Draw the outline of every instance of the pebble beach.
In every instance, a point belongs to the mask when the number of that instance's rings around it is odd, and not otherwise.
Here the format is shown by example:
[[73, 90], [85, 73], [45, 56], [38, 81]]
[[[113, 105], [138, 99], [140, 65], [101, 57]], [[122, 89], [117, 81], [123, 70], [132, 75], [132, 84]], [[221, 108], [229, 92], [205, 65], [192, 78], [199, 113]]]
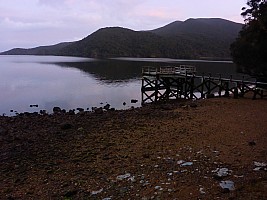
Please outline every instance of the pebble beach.
[[103, 200], [124, 199], [215, 199], [267, 199], [267, 99], [252, 100], [251, 98], [214, 98], [195, 101], [179, 101], [147, 105], [143, 107], [126, 110], [117, 110], [98, 112], [90, 112], [82, 111], [77, 114], [64, 113], [46, 114], [33, 114], [10, 117], [0, 116], [0, 199], [99, 199]]

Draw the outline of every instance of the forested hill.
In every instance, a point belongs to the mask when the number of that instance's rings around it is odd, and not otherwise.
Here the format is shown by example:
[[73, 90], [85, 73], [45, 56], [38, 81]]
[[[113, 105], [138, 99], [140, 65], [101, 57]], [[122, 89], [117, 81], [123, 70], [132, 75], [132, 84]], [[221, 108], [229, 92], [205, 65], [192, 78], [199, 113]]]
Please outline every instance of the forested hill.
[[154, 30], [144, 31], [134, 31], [126, 28], [116, 27], [103, 28], [98, 30], [90, 35], [79, 41], [70, 43], [63, 43], [53, 46], [39, 47], [31, 49], [13, 49], [2, 54], [13, 54], [46, 55], [60, 55], [71, 56], [94, 57], [158, 57], [181, 58], [188, 58], [192, 59], [205, 58], [230, 58], [230, 52], [229, 48], [231, 44], [237, 36], [243, 25], [241, 24], [222, 19], [189, 19], [183, 22], [179, 21], [173, 22], [163, 27]]
[[54, 45], [47, 46], [43, 46], [32, 48], [27, 49], [21, 48], [15, 48], [8, 51], [7, 51], [0, 53], [0, 55], [58, 55], [59, 51], [65, 47], [73, 43], [71, 42], [64, 42]]

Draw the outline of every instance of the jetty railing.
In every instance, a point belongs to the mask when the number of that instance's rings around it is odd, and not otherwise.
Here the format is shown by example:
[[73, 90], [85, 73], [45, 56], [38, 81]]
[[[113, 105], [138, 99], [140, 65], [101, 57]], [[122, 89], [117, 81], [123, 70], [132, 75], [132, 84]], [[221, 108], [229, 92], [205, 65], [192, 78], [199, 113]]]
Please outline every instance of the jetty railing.
[[267, 87], [267, 83], [260, 82], [254, 81], [250, 81], [242, 79], [224, 78], [220, 76], [215, 77], [209, 76], [196, 76], [196, 67], [183, 65], [177, 67], [175, 66], [167, 66], [158, 68], [152, 67], [147, 67], [143, 68], [142, 87], [141, 89], [142, 93], [142, 103], [152, 102], [156, 102], [162, 100], [183, 98], [186, 99], [195, 99], [208, 98], [216, 96], [220, 97], [233, 95], [234, 99], [243, 96], [249, 92], [253, 92], [253, 100], [258, 96], [262, 98], [266, 97]]

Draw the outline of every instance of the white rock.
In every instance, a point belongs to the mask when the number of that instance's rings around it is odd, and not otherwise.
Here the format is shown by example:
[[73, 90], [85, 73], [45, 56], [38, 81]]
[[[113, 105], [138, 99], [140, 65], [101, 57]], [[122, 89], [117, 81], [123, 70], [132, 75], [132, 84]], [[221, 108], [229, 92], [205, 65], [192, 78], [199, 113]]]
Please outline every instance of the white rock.
[[204, 188], [200, 188], [199, 190], [201, 194], [205, 194]]
[[127, 174], [116, 176], [118, 177], [115, 179], [120, 180], [126, 179], [131, 177], [131, 174], [129, 173], [125, 173]]
[[252, 170], [254, 171], [260, 171], [261, 169], [261, 167], [257, 167]]
[[131, 176], [133, 177], [129, 177], [128, 181], [129, 180], [132, 182], [136, 182], [135, 176]]
[[217, 176], [222, 177], [228, 176], [230, 172], [228, 168], [217, 168], [217, 169], [212, 171], [214, 174], [215, 172]]
[[156, 190], [161, 189], [161, 186], [155, 186], [155, 188]]
[[91, 195], [95, 195], [101, 193], [103, 190], [103, 188], [99, 189], [101, 190], [93, 191], [92, 190]]
[[267, 165], [266, 163], [255, 162], [254, 160], [254, 165], [257, 167], [266, 167]]
[[186, 163], [182, 163], [181, 166], [189, 166], [193, 165], [193, 162], [184, 162]]
[[227, 180], [225, 181], [221, 181], [219, 185], [221, 186], [221, 188], [225, 189], [229, 189], [231, 191], [235, 190], [234, 183], [233, 181]]
[[181, 160], [177, 161], [177, 164], [179, 165], [185, 162], [184, 160]]

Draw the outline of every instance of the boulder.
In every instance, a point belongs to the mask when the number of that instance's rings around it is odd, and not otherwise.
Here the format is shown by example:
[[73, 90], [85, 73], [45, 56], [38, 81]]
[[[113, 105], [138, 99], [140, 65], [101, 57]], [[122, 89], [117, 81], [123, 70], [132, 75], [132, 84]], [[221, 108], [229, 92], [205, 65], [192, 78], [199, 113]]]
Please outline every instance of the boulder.
[[106, 110], [109, 110], [110, 108], [110, 104], [106, 104], [103, 108]]
[[54, 113], [60, 113], [61, 112], [61, 108], [59, 107], [54, 107], [53, 110]]
[[133, 99], [132, 98], [131, 103], [137, 103], [139, 101], [135, 99]]
[[82, 108], [78, 108], [76, 109], [80, 112], [83, 112], [85, 110]]
[[98, 108], [95, 108], [94, 111], [96, 114], [102, 114], [103, 112], [103, 111], [102, 107]]

